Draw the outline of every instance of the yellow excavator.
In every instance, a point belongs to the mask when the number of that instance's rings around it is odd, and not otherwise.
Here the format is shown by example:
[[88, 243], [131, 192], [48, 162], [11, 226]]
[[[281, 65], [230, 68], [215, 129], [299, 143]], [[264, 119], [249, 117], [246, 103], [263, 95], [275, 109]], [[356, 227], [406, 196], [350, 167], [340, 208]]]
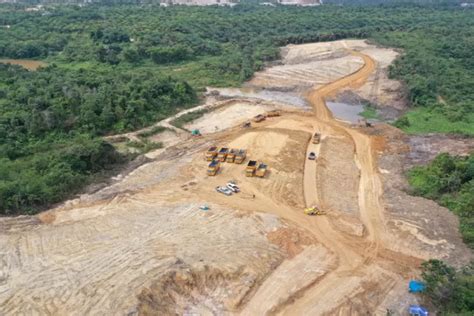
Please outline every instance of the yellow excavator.
[[305, 214], [313, 216], [314, 215], [325, 215], [326, 213], [326, 212], [320, 209], [316, 206], [312, 206], [312, 207], [305, 208], [304, 211]]

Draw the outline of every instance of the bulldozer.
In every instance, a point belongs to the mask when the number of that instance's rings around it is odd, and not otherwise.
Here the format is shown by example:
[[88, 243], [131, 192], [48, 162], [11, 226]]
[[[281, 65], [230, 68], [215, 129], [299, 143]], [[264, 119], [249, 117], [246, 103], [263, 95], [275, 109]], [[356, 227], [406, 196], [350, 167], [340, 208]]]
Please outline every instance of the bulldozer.
[[315, 215], [324, 215], [327, 213], [323, 211], [316, 206], [312, 206], [312, 207], [305, 208], [304, 211], [305, 214], [308, 215], [314, 216]]
[[358, 121], [358, 125], [361, 127], [373, 127], [373, 124], [371, 122], [364, 118], [365, 119], [359, 119]]
[[207, 175], [210, 176], [215, 176], [220, 168], [220, 162], [217, 160], [212, 160], [208, 167], [207, 171]]
[[243, 129], [244, 128], [250, 128], [251, 126], [251, 122], [249, 121], [245, 122], [242, 124]]
[[268, 166], [266, 164], [262, 163], [260, 163], [255, 173], [255, 176], [262, 178], [265, 177], [267, 169]]
[[212, 146], [206, 151], [205, 156], [205, 157], [207, 161], [211, 161], [216, 157], [218, 153], [217, 148], [216, 146]]

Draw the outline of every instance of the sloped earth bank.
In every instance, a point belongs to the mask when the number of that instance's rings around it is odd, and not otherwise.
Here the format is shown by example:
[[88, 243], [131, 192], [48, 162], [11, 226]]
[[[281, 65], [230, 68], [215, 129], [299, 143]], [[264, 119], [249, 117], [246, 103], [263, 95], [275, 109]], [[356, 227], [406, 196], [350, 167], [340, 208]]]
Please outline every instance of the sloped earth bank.
[[[103, 315], [113, 314], [142, 315], [218, 315], [229, 314], [252, 315], [331, 315], [386, 314], [387, 309], [403, 315], [409, 304], [417, 302], [417, 297], [406, 292], [408, 279], [418, 276], [420, 263], [427, 258], [441, 258], [453, 264], [463, 264], [471, 258], [469, 250], [462, 244], [457, 228], [457, 220], [449, 211], [423, 199], [411, 197], [404, 193], [403, 164], [408, 151], [404, 134], [382, 123], [371, 129], [357, 129], [334, 119], [324, 100], [344, 90], [356, 91], [364, 87], [380, 66], [362, 41], [339, 41], [287, 47], [283, 64], [254, 77], [264, 86], [267, 81], [275, 86], [289, 84], [308, 88], [307, 99], [314, 111], [290, 110], [244, 130], [239, 125], [257, 113], [248, 104], [259, 104], [255, 99], [228, 101], [228, 107], [211, 112], [193, 123], [206, 128], [213, 121], [219, 122], [218, 129], [195, 139], [182, 133], [174, 145], [149, 154], [152, 161], [119, 178], [111, 185], [93, 194], [82, 196], [36, 217], [0, 218], [0, 314]], [[217, 176], [207, 177], [204, 153], [209, 145], [246, 148], [249, 157], [269, 164], [269, 173], [263, 178], [245, 178], [245, 165], [224, 163]], [[233, 179], [242, 189], [241, 193], [228, 196], [215, 192], [215, 187]], [[327, 212], [326, 216], [309, 217], [303, 213], [304, 207], [317, 204]], [[327, 65], [322, 76], [312, 70], [315, 63], [324, 59]], [[323, 134], [321, 144], [311, 144], [311, 135], [317, 131]], [[257, 107], [262, 112], [275, 107], [273, 102]], [[305, 158], [311, 150], [319, 156], [315, 162]], [[356, 62], [348, 68], [338, 64]], [[201, 205], [208, 205], [210, 210], [200, 210]], [[329, 64], [334, 61], [333, 74]]]

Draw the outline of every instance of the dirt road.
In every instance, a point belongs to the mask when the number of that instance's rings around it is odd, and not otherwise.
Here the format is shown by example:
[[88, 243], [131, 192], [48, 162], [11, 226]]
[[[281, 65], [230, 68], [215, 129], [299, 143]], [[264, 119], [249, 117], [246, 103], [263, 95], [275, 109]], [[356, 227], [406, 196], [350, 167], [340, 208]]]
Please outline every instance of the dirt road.
[[[383, 249], [382, 236], [385, 232], [383, 215], [384, 209], [382, 201], [383, 190], [376, 166], [375, 153], [370, 136], [339, 121], [335, 120], [325, 104], [325, 98], [346, 87], [356, 88], [364, 83], [376, 67], [375, 61], [368, 56], [352, 50], [352, 55], [362, 58], [364, 65], [358, 70], [340, 79], [310, 91], [308, 98], [314, 109], [313, 126], [312, 133], [318, 131], [326, 137], [342, 137], [351, 139], [355, 150], [354, 159], [360, 171], [358, 198], [361, 220], [365, 227], [365, 234], [361, 237], [349, 236], [336, 227], [333, 216], [309, 217], [300, 210], [286, 210], [277, 214], [311, 232], [322, 245], [336, 257], [336, 264], [334, 268], [318, 278], [318, 281], [294, 291], [290, 280], [280, 284], [272, 283], [273, 287], [279, 286], [287, 290], [290, 294], [269, 309], [260, 303], [250, 300], [244, 311], [245, 315], [269, 313], [284, 315], [358, 314], [378, 311], [385, 312], [384, 300], [406, 284], [407, 275], [417, 270], [420, 260], [400, 253], [396, 253], [397, 260], [387, 260], [388, 252]], [[318, 181], [328, 181], [328, 179], [317, 179], [317, 172], [320, 162], [305, 159], [303, 184], [305, 205], [310, 206], [315, 203], [320, 205], [324, 209], [327, 203], [317, 191]], [[306, 153], [315, 152], [319, 156], [320, 147], [324, 145], [324, 139], [321, 145], [316, 145], [309, 142]], [[270, 203], [269, 199], [259, 200], [255, 202], [255, 207], [265, 209]], [[321, 261], [306, 261], [307, 269], [319, 266]], [[287, 275], [293, 275], [296, 271], [286, 271]], [[283, 123], [277, 126], [287, 127]], [[341, 190], [341, 196], [347, 193]]]
[[[380, 180], [376, 171], [374, 156], [370, 137], [335, 120], [325, 104], [325, 98], [335, 93], [340, 89], [348, 86], [355, 87], [362, 85], [375, 68], [375, 61], [368, 56], [351, 50], [352, 55], [361, 57], [364, 61], [364, 66], [352, 74], [310, 92], [307, 97], [313, 106], [318, 122], [322, 126], [320, 130], [328, 130], [328, 127], [337, 133], [348, 134], [353, 141], [356, 149], [355, 156], [360, 169], [359, 204], [362, 220], [367, 230], [368, 234], [363, 242], [364, 246], [357, 250], [353, 247], [353, 243], [339, 232], [333, 229], [328, 219], [324, 217], [312, 219], [314, 226], [312, 231], [322, 243], [337, 255], [339, 264], [336, 270], [328, 274], [319, 284], [308, 290], [300, 297], [286, 307], [283, 314], [294, 315], [314, 315], [331, 311], [334, 307], [342, 308], [344, 300], [360, 290], [360, 281], [370, 274], [373, 278], [384, 273], [383, 283], [376, 285], [387, 290], [395, 285], [395, 279], [389, 272], [376, 266], [376, 260], [381, 243], [381, 235], [384, 229], [383, 222], [383, 207], [381, 200], [383, 193]], [[305, 165], [304, 186], [305, 199], [308, 207], [314, 202], [324, 205], [318, 195], [317, 189], [316, 172], [317, 164], [307, 160]], [[310, 143], [306, 152], [317, 151], [316, 145]], [[376, 301], [374, 300], [372, 307], [376, 307]], [[366, 305], [367, 310], [371, 309]]]
[[[315, 111], [297, 109], [283, 110], [281, 117], [273, 117], [243, 130], [240, 125], [260, 111], [266, 111], [274, 105], [251, 100], [237, 101], [206, 114], [194, 123], [213, 127], [200, 138], [179, 137], [145, 164], [98, 192], [84, 196], [35, 217], [0, 218], [0, 314], [92, 314], [167, 315], [171, 314], [260, 315], [334, 315], [385, 314], [388, 307], [401, 315], [416, 298], [406, 294], [406, 282], [416, 275], [422, 259], [451, 257], [462, 252], [454, 221], [451, 226], [426, 224], [427, 215], [432, 216], [432, 206], [427, 206], [424, 214], [417, 201], [410, 201], [409, 216], [399, 210], [394, 219], [393, 204], [400, 205], [400, 197], [391, 203], [385, 203], [388, 171], [387, 165], [383, 175], [379, 174], [379, 140], [387, 138], [382, 128], [379, 136], [371, 136], [368, 129], [355, 129], [335, 119], [326, 106], [325, 99], [347, 89], [359, 89], [380, 65], [380, 59], [360, 50], [368, 48], [359, 41], [339, 41], [288, 47], [288, 68], [267, 69], [273, 83], [283, 85], [299, 73], [306, 82], [314, 82], [314, 87], [306, 96]], [[223, 163], [218, 176], [208, 177], [205, 172], [208, 162], [203, 159], [207, 146], [246, 148], [248, 159], [263, 161], [269, 165], [269, 173], [263, 178], [245, 177], [245, 164]], [[230, 180], [236, 180], [242, 192], [228, 197], [215, 190]], [[328, 216], [313, 217], [303, 214], [304, 207], [315, 203], [328, 212]], [[311, 136], [317, 131], [323, 135], [319, 145], [311, 144]], [[329, 66], [321, 73], [314, 67], [320, 60]], [[315, 162], [306, 159], [311, 150], [319, 156]], [[343, 65], [331, 63], [331, 55], [338, 62], [345, 56]], [[198, 207], [209, 204], [210, 210], [204, 211]], [[218, 133], [214, 131], [217, 120], [221, 124]], [[354, 49], [349, 57], [344, 47]]]

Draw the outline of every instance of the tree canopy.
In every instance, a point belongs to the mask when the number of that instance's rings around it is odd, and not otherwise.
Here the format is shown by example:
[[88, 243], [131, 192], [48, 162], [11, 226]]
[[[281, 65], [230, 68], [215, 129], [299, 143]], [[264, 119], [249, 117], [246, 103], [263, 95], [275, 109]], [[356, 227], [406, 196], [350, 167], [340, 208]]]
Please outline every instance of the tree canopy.
[[[33, 212], [44, 206], [58, 201], [77, 191], [94, 176], [125, 158], [101, 140], [100, 136], [136, 129], [170, 115], [179, 109], [196, 104], [200, 92], [207, 86], [236, 86], [248, 79], [267, 62], [279, 58], [279, 47], [283, 45], [351, 38], [369, 38], [381, 44], [403, 49], [402, 57], [391, 68], [391, 75], [405, 82], [413, 105], [423, 110], [423, 120], [405, 117], [403, 127], [407, 129], [428, 125], [437, 129], [441, 124], [430, 124], [430, 120], [442, 118], [449, 131], [454, 132], [459, 124], [467, 126], [462, 132], [474, 134], [474, 89], [474, 63], [472, 57], [474, 22], [471, 11], [449, 5], [423, 5], [406, 4], [359, 6], [325, 6], [309, 8], [281, 6], [267, 7], [251, 4], [238, 5], [234, 7], [193, 7], [181, 6], [161, 7], [153, 5], [50, 5], [36, 11], [27, 11], [23, 5], [0, 5], [0, 56], [7, 58], [29, 58], [45, 60], [49, 66], [33, 72], [14, 66], [0, 66], [0, 192], [0, 213]], [[63, 186], [52, 179], [58, 174], [71, 175]], [[97, 160], [98, 156], [111, 157], [107, 161]]]

